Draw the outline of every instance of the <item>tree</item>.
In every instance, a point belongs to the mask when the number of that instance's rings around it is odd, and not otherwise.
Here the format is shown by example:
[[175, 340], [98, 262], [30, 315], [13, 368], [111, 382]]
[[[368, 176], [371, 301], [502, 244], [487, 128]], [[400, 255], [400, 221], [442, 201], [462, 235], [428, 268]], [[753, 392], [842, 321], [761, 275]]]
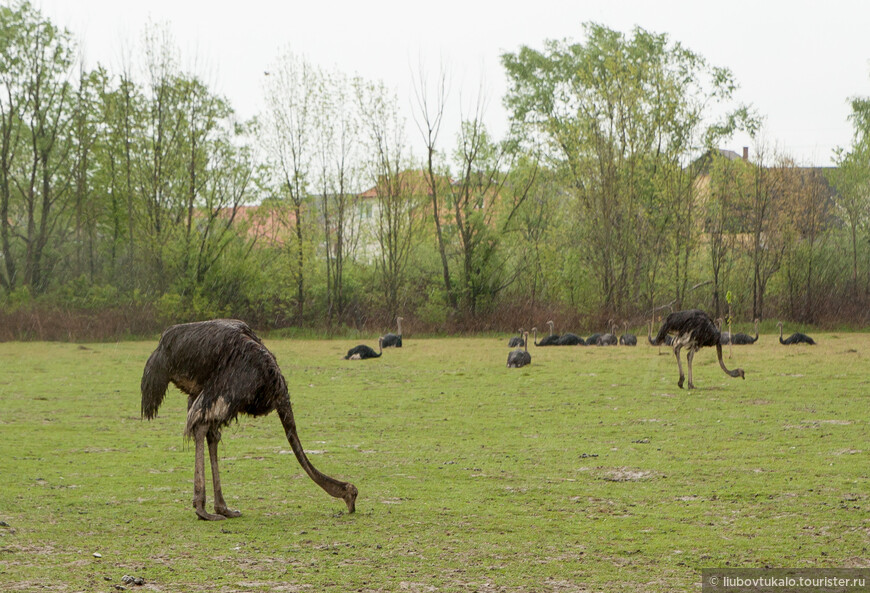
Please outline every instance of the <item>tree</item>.
[[852, 250], [851, 275], [852, 290], [856, 292], [858, 284], [858, 231], [868, 222], [870, 209], [870, 98], [854, 98], [852, 102], [852, 113], [850, 117], [854, 127], [853, 143], [850, 149], [836, 148], [835, 155], [836, 169], [829, 174], [829, 179], [837, 190], [836, 202], [839, 209], [848, 223]]
[[334, 72], [324, 75], [324, 87], [316, 107], [315, 126], [317, 140], [317, 181], [320, 197], [320, 211], [324, 235], [327, 303], [326, 308], [327, 319], [330, 324], [336, 316], [340, 319], [344, 316], [346, 303], [344, 280], [345, 274], [345, 264], [356, 240], [356, 207], [359, 199], [354, 190], [358, 182], [360, 165], [358, 152], [360, 121], [357, 106], [352, 96], [353, 89], [350, 81], [342, 73]]
[[431, 96], [425, 72], [421, 66], [418, 72], [419, 77], [414, 89], [419, 118], [416, 122], [426, 147], [425, 171], [431, 199], [433, 219], [438, 250], [440, 256], [442, 275], [446, 296], [451, 309], [457, 310], [457, 302], [452, 283], [442, 227], [441, 215], [443, 203], [441, 178], [445, 177], [444, 171], [439, 171], [436, 163], [437, 143], [439, 137], [448, 95], [447, 74], [442, 66], [433, 92], [435, 96]]
[[394, 317], [400, 313], [401, 303], [400, 293], [403, 287], [409, 258], [414, 241], [420, 196], [425, 192], [414, 175], [405, 174], [408, 162], [404, 133], [404, 126], [399, 114], [395, 97], [388, 92], [382, 83], [372, 83], [357, 79], [356, 83], [357, 99], [367, 140], [366, 153], [371, 155], [367, 163], [371, 178], [374, 182], [377, 202], [377, 215], [376, 235], [379, 246], [376, 261], [384, 297], [384, 305], [389, 316]]
[[267, 150], [269, 162], [273, 165], [283, 195], [289, 197], [292, 213], [289, 223], [295, 234], [295, 265], [292, 271], [296, 282], [296, 307], [297, 323], [303, 323], [305, 299], [306, 229], [306, 206], [309, 199], [309, 186], [313, 172], [315, 150], [312, 146], [315, 115], [314, 111], [322, 78], [320, 71], [306, 60], [288, 51], [279, 57], [277, 64], [268, 71], [268, 78], [265, 86], [266, 100], [266, 110], [260, 122], [261, 138]]
[[548, 41], [543, 52], [524, 47], [517, 53], [501, 56], [511, 84], [505, 101], [515, 125], [531, 130], [525, 136], [542, 145], [553, 166], [562, 173], [576, 200], [586, 264], [598, 281], [601, 305], [606, 311], [619, 310], [636, 300], [638, 271], [650, 268], [648, 258], [658, 256], [645, 249], [645, 232], [664, 228], [644, 223], [666, 211], [672, 231], [676, 299], [682, 300], [687, 280], [686, 262], [694, 244], [693, 171], [685, 166], [691, 156], [751, 118], [745, 107], [730, 111], [718, 122], [710, 123], [711, 106], [728, 103], [735, 87], [729, 71], [709, 66], [702, 57], [661, 36], [636, 27], [631, 38], [596, 24], [585, 24], [586, 43]]
[[702, 200], [705, 212], [706, 228], [709, 234], [711, 271], [712, 277], [712, 309], [716, 318], [723, 317], [721, 290], [725, 276], [725, 269], [732, 261], [737, 236], [741, 229], [741, 207], [745, 202], [746, 196], [751, 179], [751, 168], [744, 160], [737, 158], [733, 159], [714, 151], [705, 156], [705, 166], [709, 169], [708, 185], [705, 189], [706, 196]]
[[[22, 282], [34, 292], [43, 292], [48, 286], [50, 265], [45, 264], [46, 249], [62, 227], [68, 204], [65, 199], [69, 190], [70, 146], [67, 136], [70, 124], [71, 85], [68, 79], [72, 73], [74, 51], [69, 32], [58, 30], [27, 2], [19, 2], [10, 7], [0, 7], [0, 23], [3, 33], [0, 39], [0, 57], [4, 65], [0, 74], [5, 96], [0, 105], [0, 209], [0, 234], [6, 271], [2, 284], [8, 291], [17, 284], [19, 268], [23, 271]], [[12, 244], [17, 241], [21, 250]]]

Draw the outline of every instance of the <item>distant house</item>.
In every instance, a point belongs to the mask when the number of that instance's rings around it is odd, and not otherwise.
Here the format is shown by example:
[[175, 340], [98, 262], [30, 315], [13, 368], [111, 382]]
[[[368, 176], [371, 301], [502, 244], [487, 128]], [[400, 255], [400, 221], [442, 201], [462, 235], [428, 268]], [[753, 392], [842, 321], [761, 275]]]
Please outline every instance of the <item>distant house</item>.
[[[823, 224], [832, 224], [834, 220], [834, 206], [837, 193], [829, 180], [830, 173], [836, 169], [832, 167], [809, 167], [787, 166], [783, 167], [771, 166], [764, 169], [769, 173], [781, 172], [788, 173], [788, 177], [781, 177], [782, 182], [773, 186], [775, 191], [797, 192], [798, 196], [811, 197], [820, 205], [820, 214], [825, 217]], [[744, 146], [742, 156], [733, 151], [721, 149], [707, 152], [694, 162], [692, 166], [701, 168], [693, 184], [700, 204], [705, 204], [711, 194], [712, 177], [710, 168], [715, 156], [732, 161], [741, 161], [750, 166], [756, 166], [749, 161], [749, 148]], [[745, 243], [752, 238], [744, 232], [737, 232], [738, 242]], [[736, 215], [738, 219], [744, 218], [748, 213], [739, 213], [740, 207], [735, 204]], [[735, 225], [742, 230], [746, 230], [741, 220], [737, 220]], [[709, 219], [703, 222], [705, 232], [709, 230]], [[806, 205], [808, 201], [800, 201]]]

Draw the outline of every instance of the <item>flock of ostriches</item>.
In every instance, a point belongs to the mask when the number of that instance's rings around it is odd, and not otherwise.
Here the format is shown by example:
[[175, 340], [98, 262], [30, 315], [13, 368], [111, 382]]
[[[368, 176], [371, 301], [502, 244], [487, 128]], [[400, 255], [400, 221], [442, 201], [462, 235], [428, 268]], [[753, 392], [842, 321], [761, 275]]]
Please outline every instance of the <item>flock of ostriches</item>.
[[[217, 451], [222, 429], [240, 414], [260, 416], [276, 411], [295, 456], [309, 477], [330, 495], [343, 500], [349, 513], [353, 513], [358, 492], [354, 485], [331, 477], [317, 470], [308, 459], [298, 437], [287, 385], [274, 356], [244, 322], [235, 320], [212, 320], [171, 326], [162, 333], [158, 346], [147, 361], [141, 383], [141, 415], [149, 420], [156, 416], [170, 382], [188, 396], [187, 415], [184, 433], [195, 442], [194, 507], [197, 516], [204, 520], [218, 520], [241, 516], [239, 511], [228, 508], [222, 493]], [[755, 337], [740, 333], [732, 335], [722, 331], [709, 315], [699, 309], [670, 313], [656, 336], [652, 337], [652, 321], [647, 336], [650, 344], [672, 346], [678, 364], [680, 389], [685, 381], [680, 353], [683, 348], [687, 349], [688, 387], [693, 388], [692, 363], [695, 353], [702, 347], [716, 347], [720, 368], [730, 376], [745, 378], [743, 369], [727, 370], [722, 357], [722, 344], [751, 344], [758, 340], [758, 321], [755, 322]], [[616, 325], [609, 323], [610, 333], [594, 334], [585, 339], [571, 333], [555, 335], [553, 322], [548, 320], [549, 334], [538, 341], [536, 328], [531, 329], [534, 346], [599, 346], [616, 345], [637, 346], [637, 337], [626, 331], [617, 337]], [[344, 358], [348, 360], [374, 359], [382, 356], [383, 348], [402, 347], [402, 318], [398, 317], [398, 334], [389, 333], [378, 339], [378, 353], [365, 344], [350, 349]], [[520, 368], [532, 363], [528, 347], [529, 332], [520, 329], [520, 335], [510, 339], [507, 367]], [[209, 454], [214, 494], [214, 515], [206, 510], [205, 446]], [[782, 323], [778, 323], [781, 344], [816, 343], [808, 336], [799, 332], [783, 339]]]

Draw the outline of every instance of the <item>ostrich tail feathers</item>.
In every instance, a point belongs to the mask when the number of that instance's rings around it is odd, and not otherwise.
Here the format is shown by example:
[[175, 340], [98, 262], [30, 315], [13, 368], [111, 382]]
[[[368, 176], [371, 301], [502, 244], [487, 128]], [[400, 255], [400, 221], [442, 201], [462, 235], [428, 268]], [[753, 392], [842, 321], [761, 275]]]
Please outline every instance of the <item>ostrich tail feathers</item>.
[[141, 415], [149, 420], [155, 417], [165, 395], [169, 381], [169, 375], [168, 362], [163, 348], [160, 344], [157, 349], [153, 352], [146, 363], [141, 382]]

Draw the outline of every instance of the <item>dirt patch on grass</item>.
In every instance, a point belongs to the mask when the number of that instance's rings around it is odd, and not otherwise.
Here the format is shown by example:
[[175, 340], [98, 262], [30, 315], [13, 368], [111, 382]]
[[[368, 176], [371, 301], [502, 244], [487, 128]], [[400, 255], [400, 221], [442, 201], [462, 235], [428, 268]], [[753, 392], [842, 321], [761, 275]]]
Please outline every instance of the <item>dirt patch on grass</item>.
[[645, 481], [662, 477], [661, 475], [653, 471], [627, 467], [617, 467], [615, 468], [599, 468], [599, 474], [602, 480], [613, 482], [626, 482]]

